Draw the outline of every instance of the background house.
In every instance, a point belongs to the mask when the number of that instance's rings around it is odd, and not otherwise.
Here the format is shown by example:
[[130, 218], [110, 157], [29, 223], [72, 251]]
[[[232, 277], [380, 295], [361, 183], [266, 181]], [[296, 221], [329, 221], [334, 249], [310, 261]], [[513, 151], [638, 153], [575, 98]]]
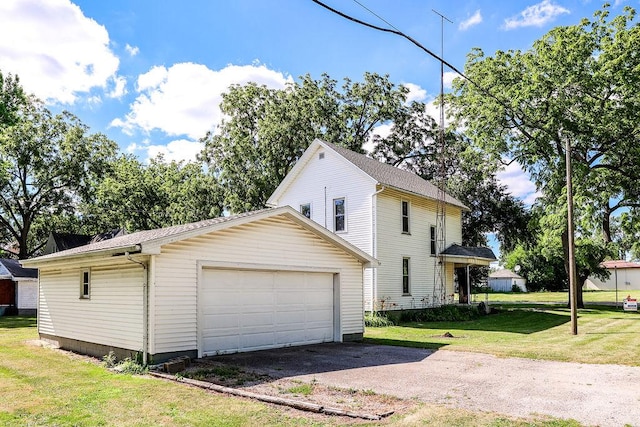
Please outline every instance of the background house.
[[526, 283], [526, 279], [509, 269], [500, 269], [502, 270], [495, 271], [489, 274], [487, 283], [492, 290], [498, 292], [512, 292], [514, 286], [517, 286], [521, 292], [527, 292]]
[[617, 289], [622, 292], [628, 292], [632, 290], [640, 290], [640, 263], [632, 262], [621, 260], [612, 260], [601, 263], [608, 270], [610, 274], [608, 279], [604, 280], [594, 277], [589, 277], [585, 282], [584, 289], [593, 290], [613, 290]]
[[[348, 241], [380, 261], [378, 269], [366, 271], [364, 292], [365, 310], [391, 310], [419, 308], [453, 302], [454, 286], [454, 269], [459, 268], [463, 270], [469, 265], [487, 265], [496, 258], [490, 250], [462, 257], [457, 254], [436, 254], [436, 218], [438, 189], [431, 183], [408, 171], [403, 170], [316, 138], [268, 200], [270, 206], [290, 206], [317, 223]], [[468, 209], [465, 204], [446, 194], [446, 247], [456, 244], [460, 247], [462, 239], [462, 211]], [[444, 269], [444, 281], [442, 289], [436, 281], [436, 272], [442, 265]]]
[[138, 232], [23, 261], [24, 266], [38, 267], [40, 276], [38, 331], [41, 338], [57, 343], [61, 347], [97, 356], [113, 351], [122, 358], [140, 352], [156, 363], [178, 355], [198, 356], [333, 341], [361, 339], [364, 329], [362, 311], [363, 268], [378, 263], [372, 257], [288, 207], [264, 210], [161, 229]]
[[0, 259], [0, 311], [7, 314], [32, 315], [36, 315], [38, 282], [37, 277], [37, 269], [31, 268], [23, 268], [17, 260], [11, 259]]

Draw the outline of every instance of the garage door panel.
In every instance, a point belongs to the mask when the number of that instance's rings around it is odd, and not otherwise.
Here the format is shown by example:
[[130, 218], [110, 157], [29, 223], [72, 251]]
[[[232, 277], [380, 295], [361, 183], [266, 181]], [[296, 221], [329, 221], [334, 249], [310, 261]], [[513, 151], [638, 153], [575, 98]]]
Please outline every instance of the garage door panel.
[[308, 272], [203, 269], [201, 289], [202, 300], [201, 311], [203, 353], [210, 354], [224, 352], [247, 351], [277, 347], [333, 341], [333, 274]]

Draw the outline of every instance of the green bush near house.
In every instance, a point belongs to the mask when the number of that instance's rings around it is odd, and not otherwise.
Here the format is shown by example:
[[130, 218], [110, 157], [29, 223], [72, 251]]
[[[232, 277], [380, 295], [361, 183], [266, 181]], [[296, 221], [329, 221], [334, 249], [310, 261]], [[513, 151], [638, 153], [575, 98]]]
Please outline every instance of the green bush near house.
[[399, 319], [401, 323], [410, 322], [447, 322], [466, 321], [476, 319], [484, 314], [484, 309], [477, 306], [465, 305], [444, 305], [439, 307], [427, 308], [419, 310], [404, 311], [400, 314]]

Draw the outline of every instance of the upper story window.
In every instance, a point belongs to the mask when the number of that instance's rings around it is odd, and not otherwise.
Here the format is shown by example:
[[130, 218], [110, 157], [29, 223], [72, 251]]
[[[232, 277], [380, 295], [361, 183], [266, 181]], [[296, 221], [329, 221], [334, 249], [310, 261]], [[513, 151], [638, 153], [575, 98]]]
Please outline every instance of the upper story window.
[[410, 295], [410, 258], [404, 257], [402, 260], [402, 291], [403, 295]]
[[333, 200], [334, 220], [334, 231], [338, 232], [346, 230], [346, 209], [345, 198], [338, 198]]
[[402, 226], [402, 233], [409, 234], [409, 202], [407, 201], [401, 201]]
[[311, 205], [310, 203], [300, 204], [300, 213], [306, 217], [309, 218], [311, 218]]
[[432, 225], [431, 227], [430, 225], [430, 255], [435, 256], [436, 254], [436, 227]]
[[90, 299], [91, 283], [91, 274], [89, 269], [83, 269], [81, 272], [80, 295], [80, 299]]

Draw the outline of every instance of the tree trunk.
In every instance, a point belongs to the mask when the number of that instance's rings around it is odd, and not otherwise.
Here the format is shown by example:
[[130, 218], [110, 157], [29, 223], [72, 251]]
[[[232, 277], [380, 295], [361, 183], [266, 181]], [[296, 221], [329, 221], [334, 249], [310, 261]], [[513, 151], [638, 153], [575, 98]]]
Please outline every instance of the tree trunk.
[[603, 238], [605, 243], [611, 243], [612, 239], [611, 238], [611, 221], [610, 223], [611, 213], [612, 213], [609, 206], [607, 206], [603, 215], [602, 222], [602, 226]]

